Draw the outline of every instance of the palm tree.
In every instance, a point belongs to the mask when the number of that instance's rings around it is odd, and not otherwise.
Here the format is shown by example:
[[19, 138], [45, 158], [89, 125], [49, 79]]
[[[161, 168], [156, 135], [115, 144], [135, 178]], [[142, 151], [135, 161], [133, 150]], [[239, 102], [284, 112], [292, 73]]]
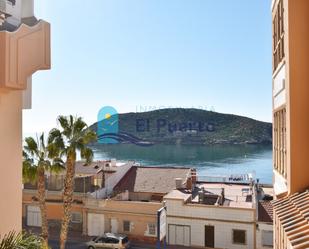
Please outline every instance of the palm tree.
[[48, 223], [47, 219], [45, 197], [46, 199], [45, 178], [45, 172], [55, 172], [57, 173], [64, 169], [64, 165], [63, 161], [54, 154], [45, 143], [44, 137], [44, 133], [36, 140], [34, 138], [30, 137], [25, 138], [25, 143], [23, 153], [23, 178], [24, 182], [37, 183], [39, 205], [41, 213], [42, 227], [42, 235], [43, 241], [46, 247], [48, 246]]
[[28, 234], [20, 232], [21, 233], [10, 232], [2, 238], [0, 238], [0, 249], [45, 249], [49, 248], [45, 246], [43, 242], [43, 239], [37, 236], [32, 234]]
[[71, 210], [73, 201], [75, 166], [77, 155], [79, 152], [80, 158], [85, 160], [85, 165], [90, 164], [93, 158], [93, 151], [86, 145], [96, 140], [96, 134], [88, 128], [87, 124], [79, 117], [69, 116], [59, 116], [58, 121], [60, 125], [60, 129], [52, 129], [49, 136], [49, 146], [51, 150], [63, 157], [66, 164], [66, 173], [64, 181], [63, 200], [63, 218], [61, 226], [60, 239], [60, 249], [65, 249], [66, 239], [67, 241], [68, 229], [71, 218]]

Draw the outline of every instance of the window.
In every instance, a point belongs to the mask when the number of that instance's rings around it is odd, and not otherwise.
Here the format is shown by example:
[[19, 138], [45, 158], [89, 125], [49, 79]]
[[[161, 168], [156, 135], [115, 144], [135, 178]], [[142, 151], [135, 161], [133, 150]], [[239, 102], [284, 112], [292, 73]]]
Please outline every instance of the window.
[[96, 243], [105, 243], [106, 242], [106, 238], [102, 237], [98, 239], [97, 239]]
[[82, 223], [82, 214], [79, 212], [72, 212], [71, 221], [73, 223]]
[[131, 224], [130, 221], [123, 221], [123, 231], [126, 232], [130, 232], [131, 228]]
[[119, 240], [115, 238], [107, 238], [105, 243], [110, 244], [119, 244]]
[[284, 48], [284, 13], [283, 2], [284, 1], [280, 0], [277, 7], [273, 21], [273, 70], [275, 71], [277, 68], [279, 64], [283, 59], [285, 55]]
[[264, 246], [268, 246], [272, 248], [273, 246], [273, 231], [267, 231], [263, 230], [262, 233], [262, 245]]
[[246, 243], [246, 230], [233, 230], [233, 243], [236, 244], [241, 244], [245, 245]]
[[281, 109], [283, 110], [277, 111], [274, 115], [274, 167], [276, 171], [286, 178], [287, 174], [287, 160], [286, 143], [287, 145], [286, 136], [286, 109]]
[[149, 223], [148, 226], [148, 232], [147, 230], [148, 234], [148, 235], [152, 235], [155, 236], [156, 234], [156, 224], [152, 223]]

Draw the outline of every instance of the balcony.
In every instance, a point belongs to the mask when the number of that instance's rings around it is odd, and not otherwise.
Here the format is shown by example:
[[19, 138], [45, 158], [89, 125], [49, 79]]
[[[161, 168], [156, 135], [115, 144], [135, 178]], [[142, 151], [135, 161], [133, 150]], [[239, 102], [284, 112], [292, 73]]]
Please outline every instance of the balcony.
[[50, 24], [42, 20], [31, 26], [22, 23], [15, 32], [10, 32], [6, 30], [0, 31], [0, 89], [13, 90], [23, 90], [27, 88], [27, 78], [37, 71], [50, 69], [51, 62], [50, 61]]

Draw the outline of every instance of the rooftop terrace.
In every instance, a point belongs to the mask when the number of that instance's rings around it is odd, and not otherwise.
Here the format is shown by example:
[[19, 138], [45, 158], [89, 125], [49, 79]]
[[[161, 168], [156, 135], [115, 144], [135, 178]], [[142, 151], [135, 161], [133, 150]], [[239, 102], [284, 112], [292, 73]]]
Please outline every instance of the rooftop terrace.
[[252, 194], [252, 190], [249, 184], [241, 184], [221, 183], [217, 183], [199, 182], [196, 186], [196, 188], [192, 191], [181, 189], [176, 189], [172, 191], [163, 198], [168, 199], [182, 200], [186, 203], [189, 203], [205, 205], [211, 205], [227, 207], [244, 208], [253, 208]]

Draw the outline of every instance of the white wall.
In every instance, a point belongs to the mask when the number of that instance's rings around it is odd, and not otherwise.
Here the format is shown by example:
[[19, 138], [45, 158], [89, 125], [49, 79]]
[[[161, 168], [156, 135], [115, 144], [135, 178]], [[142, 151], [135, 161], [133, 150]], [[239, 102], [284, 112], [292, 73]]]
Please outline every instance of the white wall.
[[262, 237], [263, 231], [268, 231], [272, 232], [273, 230], [273, 224], [265, 223], [258, 223], [258, 227], [256, 232], [257, 236], [256, 238], [257, 246], [256, 248], [259, 249], [268, 249], [273, 248], [268, 246], [263, 246], [263, 239]]
[[196, 204], [186, 204], [184, 205], [182, 200], [173, 200], [167, 199], [166, 204], [168, 212], [168, 215], [177, 216], [181, 216], [197, 218], [216, 219], [231, 221], [235, 221], [236, 220], [242, 222], [255, 222], [255, 214], [254, 209], [242, 209], [238, 208], [220, 207], [204, 205]]
[[[228, 208], [194, 204], [184, 204], [182, 200], [174, 200], [166, 199], [167, 213], [168, 216], [167, 221], [168, 224], [179, 225], [187, 225], [191, 227], [191, 246], [196, 246], [205, 247], [205, 225], [211, 225], [215, 227], [215, 248], [242, 249], [253, 249], [255, 241], [254, 239], [255, 235], [255, 213], [254, 209], [246, 209]], [[246, 230], [246, 245], [233, 244], [233, 229]]]
[[[211, 221], [194, 219], [188, 219], [172, 217], [167, 217], [167, 224], [180, 225], [185, 225], [190, 226], [191, 230], [191, 246], [196, 246], [205, 247], [205, 226], [210, 225], [215, 227], [215, 248], [238, 249], [254, 249], [254, 224], [244, 224], [228, 222]], [[233, 244], [233, 229], [246, 230], [246, 245]]]
[[111, 176], [107, 178], [105, 184], [105, 188], [99, 189], [101, 190], [96, 191], [91, 194], [92, 197], [101, 199], [106, 197], [111, 194], [114, 188], [117, 184], [131, 168], [133, 166], [133, 162], [128, 162], [128, 163], [122, 166], [119, 166], [116, 172], [111, 175]]

